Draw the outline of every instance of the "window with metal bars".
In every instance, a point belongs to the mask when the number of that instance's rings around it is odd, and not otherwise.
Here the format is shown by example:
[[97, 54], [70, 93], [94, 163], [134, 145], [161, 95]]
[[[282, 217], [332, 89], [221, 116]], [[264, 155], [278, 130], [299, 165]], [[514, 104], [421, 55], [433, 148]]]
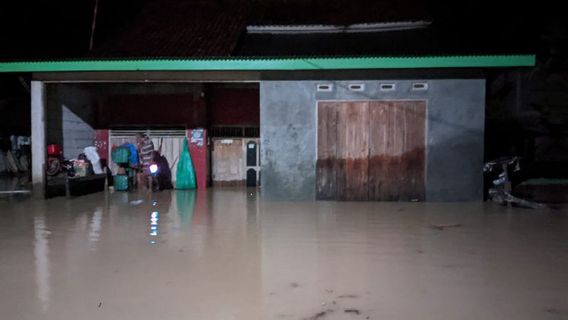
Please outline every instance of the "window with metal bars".
[[219, 137], [236, 138], [240, 137], [251, 138], [255, 138], [259, 137], [260, 131], [258, 127], [212, 127], [210, 131], [210, 137]]

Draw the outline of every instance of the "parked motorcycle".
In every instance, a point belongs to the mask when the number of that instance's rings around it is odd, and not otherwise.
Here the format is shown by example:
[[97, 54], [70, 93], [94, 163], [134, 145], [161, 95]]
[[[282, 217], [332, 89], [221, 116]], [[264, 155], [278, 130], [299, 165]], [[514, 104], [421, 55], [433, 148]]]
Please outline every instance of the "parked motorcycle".
[[503, 157], [498, 159], [487, 162], [484, 166], [484, 171], [485, 179], [491, 179], [491, 184], [487, 194], [489, 200], [506, 206], [509, 205], [535, 209], [540, 208], [545, 208], [547, 205], [526, 200], [516, 197], [511, 194], [512, 190], [511, 175], [517, 173], [521, 170], [521, 157]]
[[62, 173], [67, 173], [68, 176], [73, 177], [75, 174], [73, 164], [73, 162], [68, 160], [64, 159], [62, 151], [60, 146], [52, 144], [53, 145], [48, 145], [47, 152], [48, 150], [47, 168], [46, 172], [48, 176], [56, 176]]

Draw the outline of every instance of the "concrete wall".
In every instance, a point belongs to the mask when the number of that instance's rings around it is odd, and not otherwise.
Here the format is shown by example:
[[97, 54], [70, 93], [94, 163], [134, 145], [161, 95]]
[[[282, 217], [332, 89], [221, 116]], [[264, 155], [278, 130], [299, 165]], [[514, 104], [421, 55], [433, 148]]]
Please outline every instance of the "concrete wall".
[[[427, 201], [475, 201], [482, 200], [482, 184], [485, 89], [485, 80], [459, 80], [349, 81], [262, 81], [260, 87], [261, 129], [262, 193], [264, 198], [273, 200], [296, 199], [310, 200], [315, 198], [315, 176], [317, 123], [316, 114], [316, 101], [321, 100], [395, 100], [406, 99], [427, 101], [427, 130], [426, 197]], [[333, 92], [316, 92], [316, 85], [321, 84], [333, 84]], [[423, 82], [428, 84], [428, 90], [418, 91], [410, 90], [414, 82]], [[397, 90], [384, 92], [379, 89], [381, 83], [394, 83]], [[348, 90], [348, 84], [365, 84], [365, 89], [359, 93]]]
[[47, 86], [47, 144], [55, 143], [62, 145], [65, 158], [76, 158], [82, 152], [85, 147], [94, 145], [95, 133], [94, 127], [96, 111], [94, 99], [88, 90], [83, 89], [79, 85], [63, 84], [52, 84]]
[[263, 81], [260, 85], [260, 126], [261, 174], [262, 196], [266, 199], [278, 200], [293, 199], [301, 200], [314, 199], [315, 193], [316, 131], [315, 86], [317, 82], [305, 81]]

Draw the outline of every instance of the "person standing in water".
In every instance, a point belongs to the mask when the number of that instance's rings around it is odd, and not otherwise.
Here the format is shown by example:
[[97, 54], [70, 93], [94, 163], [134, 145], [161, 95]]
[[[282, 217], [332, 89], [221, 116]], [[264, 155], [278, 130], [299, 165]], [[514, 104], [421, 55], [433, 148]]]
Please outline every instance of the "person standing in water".
[[150, 138], [146, 134], [142, 133], [137, 133], [136, 137], [136, 141], [139, 155], [140, 159], [140, 164], [141, 172], [137, 175], [138, 185], [147, 187], [152, 191], [152, 177], [150, 173], [150, 166], [153, 160], [154, 145]]

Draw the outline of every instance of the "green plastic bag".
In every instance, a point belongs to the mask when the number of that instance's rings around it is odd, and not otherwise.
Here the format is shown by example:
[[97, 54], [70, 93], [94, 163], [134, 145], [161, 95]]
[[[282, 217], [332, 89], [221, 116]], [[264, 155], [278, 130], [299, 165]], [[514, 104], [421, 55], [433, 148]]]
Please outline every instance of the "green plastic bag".
[[183, 149], [179, 158], [179, 161], [177, 165], [176, 184], [176, 189], [196, 189], [196, 183], [195, 172], [193, 166], [192, 160], [189, 152], [187, 138], [184, 141]]

